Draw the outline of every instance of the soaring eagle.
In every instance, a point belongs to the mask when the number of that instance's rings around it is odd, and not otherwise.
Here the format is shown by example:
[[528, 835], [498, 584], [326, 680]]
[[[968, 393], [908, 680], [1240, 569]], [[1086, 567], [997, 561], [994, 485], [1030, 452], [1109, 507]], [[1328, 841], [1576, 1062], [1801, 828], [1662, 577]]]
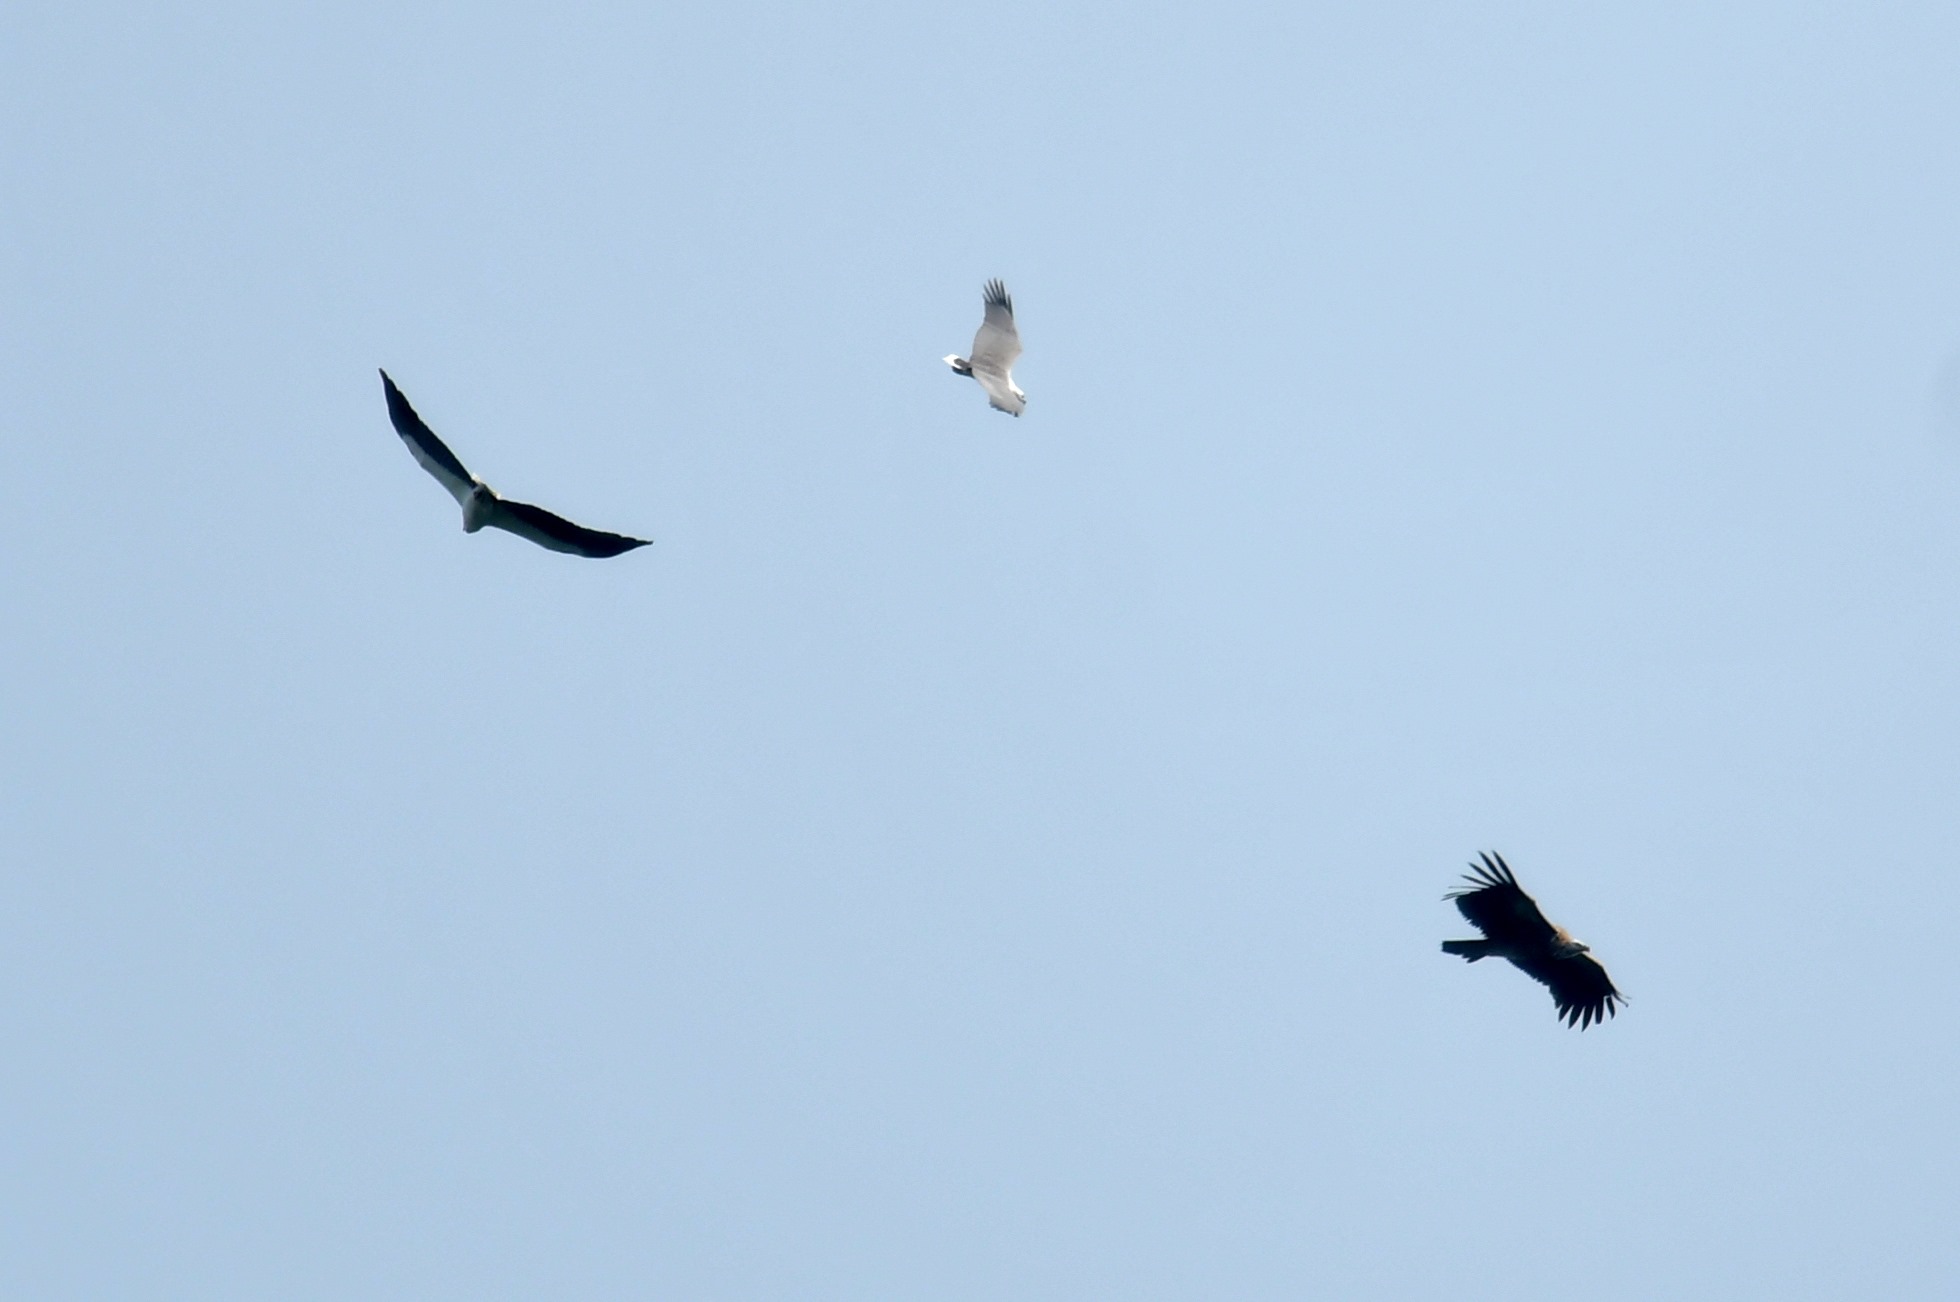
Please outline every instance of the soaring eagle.
[[1617, 1001], [1625, 1002], [1601, 964], [1589, 955], [1589, 947], [1546, 919], [1532, 899], [1522, 889], [1501, 855], [1485, 853], [1465, 878], [1470, 884], [1446, 895], [1484, 939], [1443, 941], [1442, 950], [1473, 963], [1486, 956], [1502, 957], [1550, 989], [1558, 1014], [1566, 1023], [1582, 1030], [1615, 1014]]
[[943, 359], [957, 374], [974, 377], [987, 394], [991, 407], [1018, 417], [1026, 407], [1026, 395], [1012, 381], [1011, 367], [1022, 351], [1015, 324], [1011, 300], [1000, 279], [988, 281], [983, 290], [984, 320], [976, 334], [970, 359], [951, 355]]
[[391, 422], [417, 462], [449, 492], [463, 509], [463, 528], [471, 534], [487, 526], [503, 529], [552, 550], [592, 558], [609, 558], [648, 544], [647, 540], [586, 528], [536, 506], [503, 498], [470, 473], [418, 415], [385, 370], [381, 372]]

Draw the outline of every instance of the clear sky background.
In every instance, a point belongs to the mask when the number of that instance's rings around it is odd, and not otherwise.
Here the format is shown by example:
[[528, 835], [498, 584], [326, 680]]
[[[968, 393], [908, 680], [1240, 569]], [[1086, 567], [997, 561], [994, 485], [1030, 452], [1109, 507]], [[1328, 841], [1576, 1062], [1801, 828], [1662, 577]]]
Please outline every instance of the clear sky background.
[[[1960, 13], [1951, 6], [1185, 5], [58, 5], [0, 9], [0, 505], [0, 1293], [16, 1298], [1389, 1299], [1950, 1297], [1959, 1268], [1953, 983], [1960, 702]], [[1501, 849], [1551, 916], [1593, 944], [1633, 1003], [1581, 1035], [1521, 973], [1440, 954], [1466, 927], [1441, 897], [1478, 849]], [[589, 563], [461, 522], [387, 424], [381, 365], [472, 468], [500, 489], [656, 546]], [[937, 360], [969, 345], [990, 276], [1015, 295], [1029, 412], [1010, 420]]]

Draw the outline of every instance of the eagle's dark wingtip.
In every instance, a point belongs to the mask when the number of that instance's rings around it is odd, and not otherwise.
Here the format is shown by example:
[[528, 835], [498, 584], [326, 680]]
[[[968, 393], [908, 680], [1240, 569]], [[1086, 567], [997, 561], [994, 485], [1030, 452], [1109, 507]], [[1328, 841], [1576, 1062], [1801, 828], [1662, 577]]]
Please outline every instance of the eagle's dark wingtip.
[[615, 540], [608, 540], [604, 545], [591, 548], [587, 553], [590, 558], [599, 559], [610, 559], [652, 544], [652, 540], [628, 537], [621, 535]]

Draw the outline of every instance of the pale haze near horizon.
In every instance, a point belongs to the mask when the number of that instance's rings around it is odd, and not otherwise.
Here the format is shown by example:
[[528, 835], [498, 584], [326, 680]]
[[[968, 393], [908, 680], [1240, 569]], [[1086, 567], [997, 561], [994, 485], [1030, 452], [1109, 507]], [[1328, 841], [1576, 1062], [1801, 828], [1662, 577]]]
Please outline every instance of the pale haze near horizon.
[[[1953, 1287], [1956, 1051], [1947, 991], [1960, 633], [1960, 13], [1675, 5], [1610, 15], [1557, 6], [790, 8], [23, 6], [0, 13], [3, 468], [0, 1100], [8, 1116], [0, 1290], [10, 1297], [1361, 1298], [1945, 1297]], [[1501, 850], [1552, 917], [1592, 944], [1632, 1002], [1615, 1021], [1578, 1034], [1521, 973], [1439, 954], [1466, 926], [1440, 898], [1479, 849]], [[464, 462], [499, 490], [655, 546], [589, 563], [461, 523], [389, 428], [375, 368], [385, 366]], [[1015, 295], [1028, 414], [1010, 420], [937, 359], [969, 346], [991, 276]]]

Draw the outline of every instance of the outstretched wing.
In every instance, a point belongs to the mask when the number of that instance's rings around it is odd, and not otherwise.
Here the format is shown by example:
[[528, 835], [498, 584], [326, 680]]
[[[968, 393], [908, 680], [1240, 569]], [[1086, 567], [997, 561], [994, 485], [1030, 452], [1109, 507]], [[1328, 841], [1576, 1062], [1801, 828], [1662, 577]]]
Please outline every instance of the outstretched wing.
[[501, 498], [485, 523], [512, 533], [552, 550], [592, 558], [609, 558], [646, 545], [651, 541], [584, 527], [537, 506]]
[[1454, 901], [1462, 915], [1486, 937], [1509, 946], [1542, 948], [1549, 953], [1557, 932], [1528, 895], [1523, 892], [1502, 856], [1483, 852], [1480, 864], [1472, 864], [1473, 871], [1464, 877], [1471, 885], [1452, 891], [1444, 898]]
[[984, 308], [983, 322], [976, 334], [969, 360], [977, 375], [991, 371], [1004, 378], [1022, 351], [1015, 324], [1011, 299], [1000, 280], [996, 279], [986, 283], [983, 294]]
[[1510, 955], [1514, 965], [1549, 988], [1559, 1015], [1568, 1025], [1583, 1029], [1596, 1022], [1602, 1022], [1617, 1012], [1617, 1002], [1625, 1001], [1625, 996], [1618, 992], [1603, 966], [1588, 954], [1583, 953], [1561, 958], [1547, 954], [1528, 958]]
[[384, 369], [381, 373], [390, 416], [394, 427], [416, 460], [430, 474], [462, 505], [466, 503], [474, 484], [474, 479], [460, 461], [422, 420]]
[[975, 371], [974, 376], [989, 398], [989, 404], [992, 408], [1018, 417], [1026, 406], [1026, 399], [1015, 390], [1007, 376], [989, 370]]

